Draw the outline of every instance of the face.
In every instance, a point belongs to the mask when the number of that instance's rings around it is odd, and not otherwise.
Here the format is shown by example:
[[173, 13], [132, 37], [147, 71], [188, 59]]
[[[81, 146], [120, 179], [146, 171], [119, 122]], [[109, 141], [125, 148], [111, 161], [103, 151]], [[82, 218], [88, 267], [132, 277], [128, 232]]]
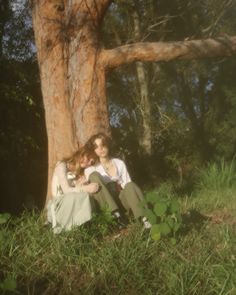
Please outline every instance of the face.
[[108, 147], [103, 144], [102, 139], [98, 138], [94, 141], [95, 148], [94, 151], [99, 158], [103, 158], [108, 157], [109, 152]]
[[80, 160], [80, 164], [81, 168], [86, 168], [94, 164], [94, 159], [90, 158], [86, 155], [85, 155], [81, 157]]

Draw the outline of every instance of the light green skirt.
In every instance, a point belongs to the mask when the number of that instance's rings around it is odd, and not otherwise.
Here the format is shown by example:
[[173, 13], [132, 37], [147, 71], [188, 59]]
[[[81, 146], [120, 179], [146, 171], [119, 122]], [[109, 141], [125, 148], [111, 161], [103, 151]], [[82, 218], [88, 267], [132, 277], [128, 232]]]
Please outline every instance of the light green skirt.
[[52, 224], [53, 232], [55, 233], [59, 233], [63, 230], [69, 230], [75, 226], [79, 226], [90, 220], [92, 217], [92, 209], [89, 194], [84, 192], [77, 193], [70, 193], [55, 197], [50, 200], [47, 205], [47, 218], [48, 222]]

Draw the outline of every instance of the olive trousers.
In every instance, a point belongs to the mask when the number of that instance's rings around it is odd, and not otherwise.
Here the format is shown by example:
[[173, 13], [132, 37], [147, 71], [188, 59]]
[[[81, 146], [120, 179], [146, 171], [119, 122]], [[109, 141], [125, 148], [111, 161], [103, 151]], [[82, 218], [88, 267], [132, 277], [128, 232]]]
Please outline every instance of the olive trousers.
[[142, 207], [140, 202], [143, 198], [142, 192], [138, 186], [133, 182], [130, 182], [126, 184], [124, 188], [119, 192], [117, 189], [117, 185], [115, 182], [105, 183], [102, 176], [97, 172], [93, 172], [89, 177], [90, 182], [94, 182], [99, 184], [100, 190], [96, 193], [92, 194], [92, 196], [98, 203], [101, 208], [107, 206], [112, 211], [125, 209], [127, 211], [131, 210], [131, 211], [136, 219], [144, 215]]

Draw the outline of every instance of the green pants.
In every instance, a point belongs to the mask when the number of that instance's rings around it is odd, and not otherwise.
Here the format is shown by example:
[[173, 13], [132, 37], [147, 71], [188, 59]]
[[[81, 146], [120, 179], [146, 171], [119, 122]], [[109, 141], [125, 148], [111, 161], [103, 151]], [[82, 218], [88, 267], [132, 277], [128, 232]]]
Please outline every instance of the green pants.
[[116, 183], [112, 182], [107, 184], [105, 184], [102, 176], [97, 172], [93, 172], [88, 179], [92, 182], [98, 183], [101, 189], [96, 193], [92, 195], [98, 203], [100, 207], [108, 206], [111, 211], [119, 209], [119, 204], [120, 202], [124, 209], [128, 211], [131, 210], [135, 218], [137, 219], [141, 216], [143, 216], [143, 210], [141, 206], [140, 202], [143, 198], [142, 192], [138, 186], [133, 182], [130, 182], [126, 184], [124, 188], [119, 192], [117, 192], [116, 187]]

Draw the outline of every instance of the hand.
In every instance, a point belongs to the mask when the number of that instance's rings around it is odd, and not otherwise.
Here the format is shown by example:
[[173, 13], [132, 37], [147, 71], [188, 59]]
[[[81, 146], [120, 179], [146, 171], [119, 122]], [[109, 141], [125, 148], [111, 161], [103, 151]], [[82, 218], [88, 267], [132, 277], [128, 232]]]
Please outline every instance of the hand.
[[87, 181], [85, 176], [82, 176], [78, 178], [77, 183], [79, 185], [83, 185], [87, 184]]
[[89, 183], [91, 184], [83, 185], [83, 190], [88, 193], [92, 194], [97, 192], [99, 189], [99, 185], [96, 183]]

